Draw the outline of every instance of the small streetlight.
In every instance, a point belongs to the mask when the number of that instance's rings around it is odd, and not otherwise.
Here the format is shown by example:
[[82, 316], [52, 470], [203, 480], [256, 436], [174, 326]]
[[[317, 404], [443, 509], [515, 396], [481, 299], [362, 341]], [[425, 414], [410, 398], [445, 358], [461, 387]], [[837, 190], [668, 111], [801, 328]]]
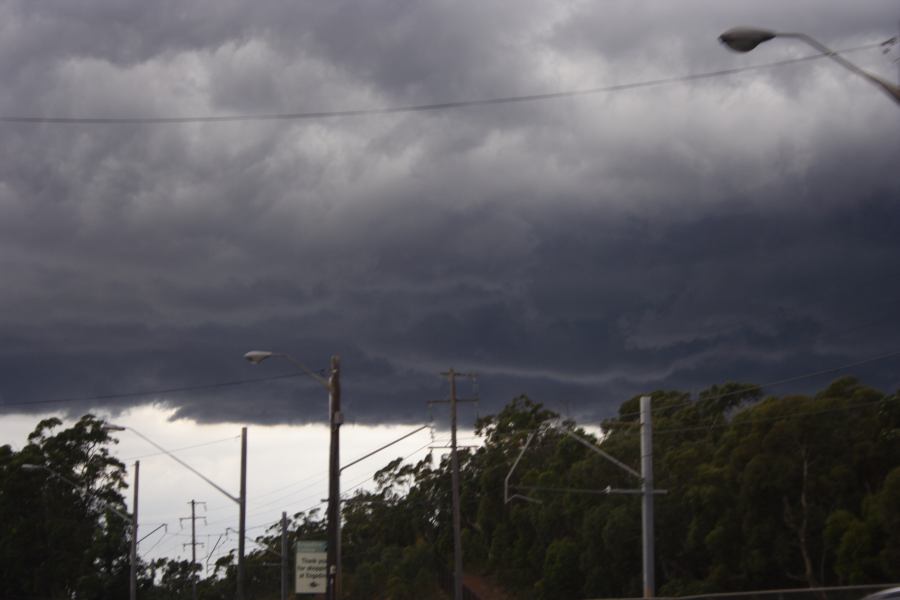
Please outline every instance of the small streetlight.
[[339, 430], [343, 420], [341, 409], [340, 360], [338, 356], [331, 356], [330, 374], [327, 379], [309, 368], [289, 354], [269, 351], [253, 350], [243, 355], [246, 360], [256, 365], [271, 357], [279, 357], [291, 363], [320, 384], [329, 392], [330, 451], [329, 466], [329, 487], [327, 517], [327, 561], [328, 567], [327, 576], [326, 599], [333, 600], [339, 598], [341, 567], [340, 544], [340, 474], [341, 470], [339, 460]]
[[900, 105], [900, 87], [864, 70], [841, 56], [836, 52], [808, 35], [801, 33], [795, 33], [775, 32], [763, 29], [750, 27], [735, 27], [721, 34], [718, 40], [731, 49], [738, 52], [747, 52], [751, 51], [761, 44], [777, 37], [798, 39], [806, 43], [851, 71], [870, 81], [888, 94], [896, 102]]
[[[247, 428], [243, 427], [241, 433], [241, 462], [240, 485], [240, 495], [236, 497], [168, 450], [132, 427], [111, 424], [107, 424], [102, 428], [107, 431], [130, 431], [162, 452], [202, 479], [218, 491], [237, 504], [239, 508], [239, 528], [241, 533], [238, 548], [237, 589], [237, 600], [244, 600], [245, 596], [244, 590], [245, 584], [244, 543], [246, 524], [246, 500], [247, 496], [246, 487], [247, 441]], [[135, 495], [135, 507], [137, 501]]]

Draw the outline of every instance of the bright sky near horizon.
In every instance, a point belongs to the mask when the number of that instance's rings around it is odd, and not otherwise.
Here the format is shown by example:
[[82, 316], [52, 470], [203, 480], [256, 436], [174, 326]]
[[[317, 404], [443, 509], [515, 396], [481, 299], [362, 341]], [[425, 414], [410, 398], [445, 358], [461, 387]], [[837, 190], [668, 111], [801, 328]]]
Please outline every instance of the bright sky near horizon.
[[[164, 556], [190, 558], [190, 522], [179, 520], [190, 515], [190, 500], [206, 503], [197, 507], [197, 516], [207, 518], [197, 522], [198, 541], [206, 545], [197, 554], [204, 559], [220, 535], [238, 527], [238, 507], [234, 502], [190, 471], [127, 430], [113, 434], [119, 443], [111, 446], [112, 454], [127, 464], [131, 486], [134, 460], [140, 460], [139, 529], [141, 538], [161, 524], [168, 524], [167, 533], [158, 532], [142, 542], [139, 550], [145, 561]], [[306, 425], [248, 426], [248, 469], [247, 536], [255, 538], [280, 519], [282, 510], [290, 515], [317, 507], [323, 515], [326, 507], [321, 501], [327, 497], [327, 474], [329, 433], [326, 425]], [[240, 424], [198, 424], [189, 420], [170, 420], [173, 411], [159, 406], [141, 406], [113, 417], [98, 410], [96, 414], [112, 423], [132, 427], [181, 459], [234, 496], [239, 496]], [[342, 495], [352, 495], [357, 488], [371, 489], [373, 473], [395, 458], [404, 456], [409, 461], [421, 460], [428, 452], [428, 446], [447, 446], [449, 433], [436, 431], [432, 445], [431, 430], [427, 429], [344, 471], [342, 478]], [[342, 464], [346, 464], [416, 429], [409, 425], [377, 426], [344, 425], [341, 437]], [[41, 418], [63, 415], [15, 415], [0, 419], [0, 440], [19, 450]], [[216, 551], [217, 556], [236, 546], [237, 535], [231, 531]], [[472, 433], [460, 431], [461, 443], [473, 444]], [[124, 494], [131, 511], [132, 492], [130, 487]], [[448, 451], [437, 449], [435, 458]]]

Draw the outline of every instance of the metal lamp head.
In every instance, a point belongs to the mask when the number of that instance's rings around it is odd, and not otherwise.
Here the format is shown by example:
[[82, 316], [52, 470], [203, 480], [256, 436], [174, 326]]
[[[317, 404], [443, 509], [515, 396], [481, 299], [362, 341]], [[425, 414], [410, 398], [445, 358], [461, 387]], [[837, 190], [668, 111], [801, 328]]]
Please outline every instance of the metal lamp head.
[[258, 364], [270, 357], [275, 353], [268, 351], [250, 351], [242, 355], [245, 359], [253, 364]]
[[29, 464], [22, 464], [21, 469], [25, 471], [32, 472], [36, 471], [43, 470], [43, 467], [41, 465]]
[[127, 429], [123, 426], [120, 426], [112, 424], [105, 424], [102, 428], [103, 430], [107, 432], [114, 431], [124, 431]]
[[725, 32], [719, 36], [719, 41], [734, 51], [741, 52], [749, 52], [759, 45], [776, 37], [776, 33], [768, 30], [748, 27], [735, 27]]

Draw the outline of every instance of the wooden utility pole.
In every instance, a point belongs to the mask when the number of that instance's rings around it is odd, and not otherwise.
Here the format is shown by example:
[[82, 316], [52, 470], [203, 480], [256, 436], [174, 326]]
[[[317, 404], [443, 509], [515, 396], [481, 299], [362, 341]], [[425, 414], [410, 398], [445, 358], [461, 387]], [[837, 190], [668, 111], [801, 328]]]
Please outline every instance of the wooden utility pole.
[[451, 475], [452, 497], [452, 511], [454, 550], [454, 600], [462, 600], [462, 589], [463, 569], [461, 532], [459, 464], [457, 450], [457, 404], [461, 401], [476, 401], [476, 399], [458, 399], [456, 391], [456, 378], [461, 375], [474, 378], [473, 374], [460, 373], [451, 368], [447, 371], [440, 374], [448, 378], [450, 385], [450, 400], [438, 401], [431, 403], [449, 403], [451, 416]]
[[329, 600], [336, 600], [340, 598], [340, 577], [341, 573], [340, 540], [340, 465], [339, 454], [340, 444], [339, 439], [340, 427], [343, 422], [343, 415], [341, 411], [340, 362], [339, 356], [331, 356], [330, 375], [328, 380], [330, 437], [329, 482], [327, 529], [327, 586], [326, 595]]

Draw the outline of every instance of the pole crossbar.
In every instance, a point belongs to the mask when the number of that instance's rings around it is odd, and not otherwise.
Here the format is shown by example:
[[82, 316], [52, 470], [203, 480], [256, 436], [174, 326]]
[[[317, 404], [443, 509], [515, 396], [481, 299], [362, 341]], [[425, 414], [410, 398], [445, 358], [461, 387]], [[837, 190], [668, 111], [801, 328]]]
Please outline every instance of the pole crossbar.
[[577, 441], [589, 449], [627, 472], [640, 480], [643, 479], [640, 473], [633, 469], [631, 467], [615, 458], [601, 449], [591, 442], [576, 434], [569, 429], [558, 428], [565, 434]]

